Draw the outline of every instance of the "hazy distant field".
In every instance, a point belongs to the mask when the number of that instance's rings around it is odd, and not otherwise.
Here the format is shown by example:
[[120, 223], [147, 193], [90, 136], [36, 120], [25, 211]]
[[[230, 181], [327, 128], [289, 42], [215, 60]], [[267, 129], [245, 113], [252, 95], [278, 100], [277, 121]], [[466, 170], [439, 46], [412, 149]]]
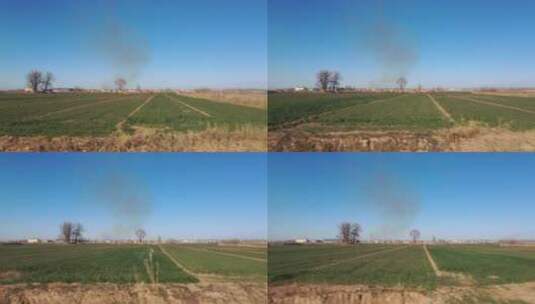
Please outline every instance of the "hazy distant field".
[[[274, 93], [269, 95], [269, 125], [271, 129], [284, 128], [284, 124], [299, 123], [316, 123], [320, 126], [329, 127], [337, 127], [345, 129], [382, 130], [388, 129], [399, 130], [428, 130], [449, 127], [469, 121], [474, 121], [493, 126], [509, 126], [514, 129], [528, 129], [535, 128], [535, 98], [529, 97], [496, 96], [466, 93], [452, 93], [430, 94], [454, 119], [453, 123], [442, 114], [426, 94], [362, 93], [348, 94], [290, 93]], [[483, 104], [476, 101], [490, 102], [496, 104]], [[499, 105], [514, 107], [518, 109], [500, 107]], [[526, 113], [521, 110], [534, 111], [534, 113]]]
[[[487, 245], [461, 246], [454, 245], [446, 246], [427, 246], [438, 267], [446, 275], [438, 277], [434, 272], [421, 245], [408, 246], [398, 245], [370, 245], [348, 246], [324, 245], [294, 246], [281, 246], [269, 247], [269, 282], [280, 284], [293, 282], [306, 283], [354, 284], [389, 286], [420, 287], [430, 289], [440, 286], [445, 286], [465, 284], [476, 285], [535, 282], [535, 248], [485, 246]], [[458, 281], [452, 274], [461, 274], [466, 280]]]
[[164, 250], [188, 270], [183, 269], [156, 245], [92, 245], [0, 245], [0, 284], [6, 284], [22, 282], [63, 282], [100, 283], [104, 282], [121, 283], [157, 282], [162, 283], [193, 283], [202, 280], [199, 276], [206, 274], [219, 276], [219, 282], [229, 276], [233, 281], [240, 280], [246, 280], [265, 281], [267, 264], [265, 249], [261, 249], [242, 247], [224, 247], [201, 245], [186, 246], [176, 245], [163, 245]]

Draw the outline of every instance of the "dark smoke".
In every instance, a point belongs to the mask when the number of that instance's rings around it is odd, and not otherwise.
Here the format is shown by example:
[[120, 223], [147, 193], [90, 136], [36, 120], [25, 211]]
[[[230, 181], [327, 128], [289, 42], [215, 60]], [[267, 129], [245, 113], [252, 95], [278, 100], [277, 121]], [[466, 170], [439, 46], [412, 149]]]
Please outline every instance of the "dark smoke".
[[384, 4], [379, 2], [380, 11], [375, 26], [372, 27], [369, 34], [368, 45], [374, 57], [381, 69], [381, 79], [377, 82], [385, 84], [395, 84], [396, 80], [402, 77], [408, 78], [410, 71], [417, 63], [419, 59], [419, 54], [418, 49], [409, 33], [405, 31], [402, 26], [390, 22], [384, 15]]
[[100, 44], [101, 48], [101, 52], [105, 58], [109, 61], [115, 70], [117, 77], [122, 77], [131, 82], [137, 79], [145, 66], [147, 65], [150, 59], [148, 44], [141, 36], [136, 34], [119, 23], [110, 23], [104, 30]]
[[150, 49], [148, 41], [142, 34], [142, 32], [131, 26], [120, 18], [118, 12], [121, 9], [118, 2], [111, 0], [107, 2], [106, 15], [98, 29], [95, 46], [98, 52], [103, 58], [108, 63], [113, 67], [115, 73], [114, 78], [120, 77], [125, 79], [131, 84], [138, 79], [144, 68], [150, 61]]
[[395, 83], [396, 80], [401, 77], [407, 77], [411, 69], [418, 62], [418, 56], [416, 48], [411, 43], [409, 39], [393, 26], [385, 23], [383, 23], [376, 26], [374, 30], [374, 38], [371, 44], [372, 50], [377, 61], [380, 65], [382, 70], [382, 82]]
[[105, 208], [111, 215], [114, 221], [114, 225], [110, 233], [109, 237], [116, 238], [130, 238], [134, 236], [135, 230], [144, 226], [152, 211], [152, 202], [150, 194], [142, 181], [134, 179], [132, 176], [127, 176], [123, 174], [111, 174], [100, 181], [97, 190], [97, 199], [101, 207]]
[[366, 201], [370, 210], [377, 215], [380, 221], [379, 225], [370, 229], [370, 237], [373, 239], [389, 239], [406, 237], [420, 211], [421, 202], [418, 194], [400, 179], [391, 175], [383, 174], [379, 174], [373, 178], [364, 190], [367, 197]]

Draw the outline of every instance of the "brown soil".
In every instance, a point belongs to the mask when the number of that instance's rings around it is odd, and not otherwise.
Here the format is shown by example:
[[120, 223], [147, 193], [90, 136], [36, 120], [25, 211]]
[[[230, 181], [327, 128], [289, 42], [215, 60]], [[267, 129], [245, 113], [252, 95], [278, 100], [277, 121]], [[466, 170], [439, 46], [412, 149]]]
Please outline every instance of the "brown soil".
[[117, 303], [140, 304], [153, 304], [212, 303], [216, 304], [231, 303], [243, 304], [256, 303], [267, 303], [267, 289], [265, 285], [248, 283], [170, 284], [143, 284], [125, 285], [103, 283], [86, 285], [80, 284], [51, 283], [53, 284], [17, 285], [0, 286], [0, 304], [61, 304], [65, 303], [86, 304], [113, 304]]
[[535, 131], [512, 131], [505, 128], [494, 128], [484, 127], [472, 124], [431, 132], [391, 131], [359, 131], [337, 132], [306, 132], [302, 127], [298, 127], [282, 131], [269, 131], [268, 146], [269, 151], [374, 151], [429, 152], [437, 151], [462, 152], [488, 152], [511, 151], [535, 151]]
[[358, 304], [426, 304], [430, 303], [437, 304], [460, 303], [468, 302], [473, 303], [487, 303], [489, 298], [495, 301], [491, 303], [503, 303], [516, 300], [525, 303], [535, 303], [535, 283], [527, 283], [523, 284], [514, 284], [484, 287], [445, 287], [430, 291], [415, 289], [372, 287], [357, 285], [345, 285], [293, 284], [269, 287], [269, 303], [278, 304], [333, 304], [337, 303]]
[[32, 151], [37, 152], [42, 151], [81, 152], [92, 151], [105, 152], [146, 151], [153, 152], [162, 151], [173, 152], [188, 151], [195, 152], [240, 151], [246, 152], [251, 151], [266, 151], [267, 132], [263, 128], [253, 127], [245, 127], [239, 130], [231, 131], [213, 128], [198, 132], [175, 132], [167, 130], [144, 128], [135, 128], [134, 133], [130, 135], [120, 132], [104, 137], [72, 137], [64, 136], [51, 138], [43, 136], [22, 137], [8, 136], [0, 136], [0, 152]]

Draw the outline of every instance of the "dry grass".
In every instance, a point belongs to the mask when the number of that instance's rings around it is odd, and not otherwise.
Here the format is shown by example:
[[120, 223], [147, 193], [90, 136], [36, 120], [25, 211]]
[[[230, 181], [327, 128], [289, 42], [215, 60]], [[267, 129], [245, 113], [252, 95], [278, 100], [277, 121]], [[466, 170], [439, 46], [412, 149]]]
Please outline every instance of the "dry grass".
[[454, 138], [458, 138], [449, 144], [452, 151], [469, 152], [531, 152], [535, 151], [535, 130], [525, 131], [513, 131], [503, 128], [489, 128], [459, 127], [447, 131], [447, 137]]
[[67, 152], [76, 151], [87, 152], [91, 151], [100, 152], [188, 152], [261, 152], [267, 150], [267, 128], [248, 125], [232, 130], [219, 127], [211, 127], [199, 132], [176, 132], [169, 130], [144, 128], [136, 127], [133, 134], [118, 132], [106, 137], [68, 137], [64, 136], [50, 138], [42, 136], [28, 137], [0, 136], [0, 151], [58, 151]]
[[499, 96], [503, 96], [522, 97], [535, 97], [535, 90], [528, 90], [526, 91], [513, 91], [493, 92], [472, 92], [475, 94], [484, 95]]
[[417, 289], [395, 288], [384, 288], [379, 286], [343, 285], [329, 285], [295, 284], [276, 286], [269, 286], [269, 303], [288, 304], [304, 303], [309, 304], [335, 304], [339, 303], [358, 304], [425, 304], [432, 303], [436, 304], [487, 303], [501, 304], [524, 303], [535, 303], [535, 283], [525, 283], [523, 284], [513, 284], [483, 287], [452, 287], [440, 288], [431, 292]]
[[507, 126], [497, 127], [490, 127], [474, 122], [468, 122], [460, 126], [431, 132], [389, 131], [374, 131], [318, 132], [312, 133], [298, 127], [293, 128], [282, 131], [274, 131], [269, 133], [269, 140], [268, 147], [269, 151], [385, 151], [418, 152], [437, 151], [460, 152], [535, 152], [535, 130], [521, 131], [512, 131]]
[[120, 303], [143, 304], [151, 304], [155, 303], [162, 304], [203, 303], [231, 303], [244, 304], [267, 303], [267, 289], [265, 284], [245, 283], [221, 283], [199, 284], [114, 284], [107, 283], [97, 284], [75, 284], [53, 283], [51, 284], [17, 285], [0, 286], [0, 303], [25, 304], [29, 303], [36, 304], [61, 304], [65, 303], [88, 304], [111, 304]]
[[199, 90], [180, 94], [187, 96], [208, 99], [213, 101], [230, 103], [232, 104], [245, 106], [262, 109], [267, 109], [267, 95], [266, 91], [258, 90]]

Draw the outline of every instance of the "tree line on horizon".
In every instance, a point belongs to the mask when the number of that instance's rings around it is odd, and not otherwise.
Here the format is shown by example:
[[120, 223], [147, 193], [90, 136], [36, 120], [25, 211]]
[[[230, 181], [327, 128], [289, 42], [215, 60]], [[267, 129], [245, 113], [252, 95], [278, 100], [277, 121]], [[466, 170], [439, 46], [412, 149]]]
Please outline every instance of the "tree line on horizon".
[[[338, 92], [342, 78], [341, 74], [337, 71], [321, 70], [316, 75], [317, 82], [317, 86], [321, 91], [326, 92], [330, 92], [334, 93]], [[400, 91], [403, 92], [406, 87], [408, 82], [405, 76], [397, 78], [396, 83], [398, 86]]]
[[[83, 237], [85, 230], [81, 223], [75, 223], [66, 221], [61, 224], [59, 228], [60, 232], [60, 239], [68, 244], [77, 244], [82, 243], [86, 241]], [[146, 237], [146, 231], [140, 228], [135, 231], [136, 238], [141, 245]]]
[[[338, 238], [342, 244], [348, 244], [352, 245], [360, 243], [360, 239], [362, 231], [362, 227], [359, 223], [353, 222], [355, 223], [347, 222], [343, 222], [338, 225]], [[412, 229], [409, 233], [413, 243], [417, 243], [421, 235], [420, 231], [416, 229]]]
[[[53, 82], [56, 80], [54, 74], [51, 72], [43, 72], [35, 69], [26, 74], [26, 79], [28, 88], [32, 90], [33, 93], [48, 93], [52, 90]], [[114, 82], [117, 91], [121, 92], [125, 91], [127, 85], [127, 81], [121, 77], [117, 77]], [[137, 90], [140, 90], [139, 84], [138, 86]]]

